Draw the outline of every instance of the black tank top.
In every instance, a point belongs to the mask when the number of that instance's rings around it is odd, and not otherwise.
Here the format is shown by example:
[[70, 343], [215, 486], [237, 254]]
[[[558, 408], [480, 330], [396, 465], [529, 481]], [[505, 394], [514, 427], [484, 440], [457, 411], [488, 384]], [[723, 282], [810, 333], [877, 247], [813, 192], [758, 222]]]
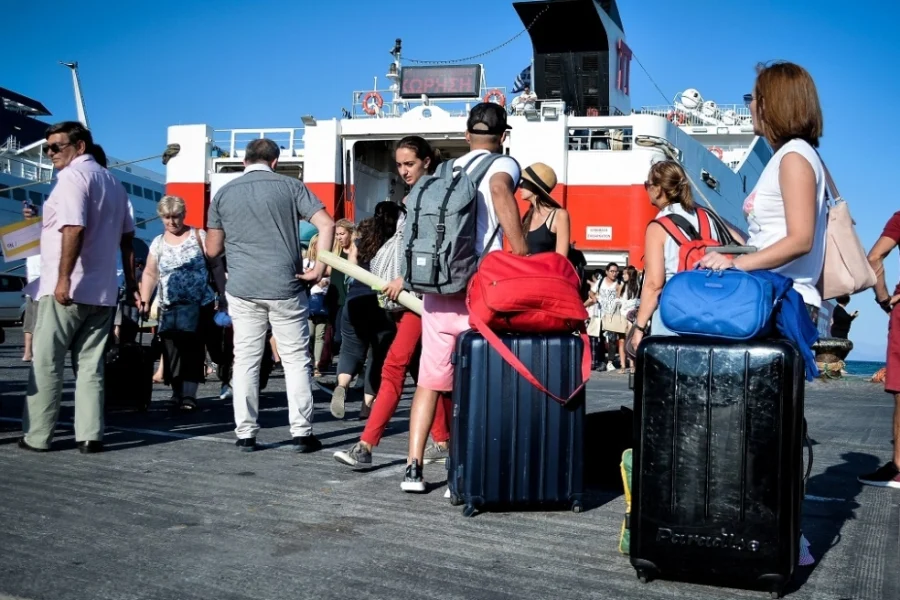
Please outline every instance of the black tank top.
[[545, 252], [551, 252], [556, 250], [557, 235], [551, 231], [552, 223], [557, 211], [553, 210], [544, 223], [535, 230], [527, 232], [526, 237], [526, 241], [527, 249], [529, 254], [535, 254]]

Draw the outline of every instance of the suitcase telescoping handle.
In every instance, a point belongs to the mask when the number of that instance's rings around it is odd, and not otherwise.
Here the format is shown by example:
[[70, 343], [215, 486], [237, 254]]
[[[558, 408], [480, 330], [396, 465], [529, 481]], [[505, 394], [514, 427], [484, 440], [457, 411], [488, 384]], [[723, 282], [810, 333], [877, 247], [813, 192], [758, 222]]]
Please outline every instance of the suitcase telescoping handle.
[[585, 331], [580, 332], [583, 343], [582, 376], [582, 382], [566, 399], [554, 394], [547, 389], [512, 352], [492, 330], [478, 317], [474, 313], [470, 313], [470, 321], [489, 344], [520, 375], [539, 390], [560, 403], [565, 404], [581, 392], [590, 378], [591, 370], [591, 359], [590, 342]]
[[725, 255], [736, 255], [753, 253], [757, 251], [757, 247], [753, 246], [729, 245], [722, 246], [710, 246], [706, 248], [706, 253], [716, 252]]

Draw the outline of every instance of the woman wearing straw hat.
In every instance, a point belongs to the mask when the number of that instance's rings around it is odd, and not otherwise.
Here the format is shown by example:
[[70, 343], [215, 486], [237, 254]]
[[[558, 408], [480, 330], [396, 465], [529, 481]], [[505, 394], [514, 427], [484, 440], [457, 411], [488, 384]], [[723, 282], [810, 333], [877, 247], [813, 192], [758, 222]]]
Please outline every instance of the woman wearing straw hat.
[[523, 170], [521, 187], [523, 199], [531, 204], [523, 220], [523, 229], [529, 254], [555, 251], [567, 258], [570, 248], [570, 215], [550, 195], [557, 183], [557, 177], [553, 169], [544, 163], [535, 163]]

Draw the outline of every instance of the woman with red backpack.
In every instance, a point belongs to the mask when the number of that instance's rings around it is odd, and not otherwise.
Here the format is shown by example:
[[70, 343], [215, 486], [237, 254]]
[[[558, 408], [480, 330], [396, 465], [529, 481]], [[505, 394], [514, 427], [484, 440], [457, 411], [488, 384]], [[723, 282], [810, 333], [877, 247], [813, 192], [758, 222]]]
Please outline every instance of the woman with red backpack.
[[[655, 163], [651, 168], [644, 185], [651, 203], [660, 211], [646, 229], [644, 265], [645, 272], [639, 310], [632, 329], [630, 346], [636, 349], [649, 328], [654, 335], [675, 335], [664, 326], [657, 310], [663, 286], [676, 273], [685, 269], [682, 257], [682, 244], [690, 238], [687, 234], [699, 232], [718, 242], [721, 236], [713, 216], [696, 206], [686, 173], [678, 161], [666, 160]], [[732, 236], [743, 244], [741, 236], [729, 229]]]

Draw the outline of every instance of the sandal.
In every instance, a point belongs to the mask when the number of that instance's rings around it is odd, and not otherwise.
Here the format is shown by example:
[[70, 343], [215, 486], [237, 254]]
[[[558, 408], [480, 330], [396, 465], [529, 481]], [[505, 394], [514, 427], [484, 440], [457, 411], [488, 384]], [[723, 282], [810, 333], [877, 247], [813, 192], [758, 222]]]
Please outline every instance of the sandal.
[[198, 404], [195, 398], [191, 397], [185, 397], [181, 399], [179, 406], [181, 410], [190, 412], [198, 410], [199, 408]]

